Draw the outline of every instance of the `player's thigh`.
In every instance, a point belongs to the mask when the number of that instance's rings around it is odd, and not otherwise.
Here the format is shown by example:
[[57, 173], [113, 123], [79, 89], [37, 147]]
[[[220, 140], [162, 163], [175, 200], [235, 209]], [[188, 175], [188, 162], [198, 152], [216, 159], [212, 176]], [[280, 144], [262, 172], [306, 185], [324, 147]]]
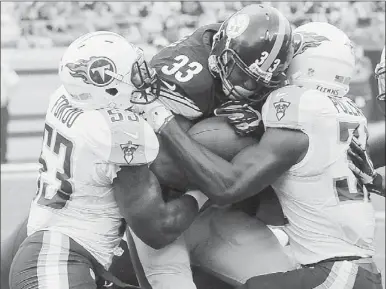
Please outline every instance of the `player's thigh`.
[[339, 262], [329, 262], [317, 265], [313, 267], [306, 267], [291, 271], [282, 273], [277, 273], [260, 276], [252, 277], [243, 285], [236, 289], [280, 289], [284, 288], [289, 289], [311, 289], [318, 288], [322, 289], [326, 288], [367, 289], [382, 289], [381, 276], [378, 272], [371, 270], [364, 269], [353, 262], [345, 261]]
[[142, 267], [144, 273], [148, 281], [153, 289], [178, 289], [182, 288], [191, 289], [196, 289], [193, 280], [190, 264], [190, 259], [188, 249], [185, 242], [184, 236], [182, 235], [172, 243], [158, 250], [152, 248], [146, 244], [131, 230], [130, 231], [135, 247], [135, 251], [130, 247], [130, 254], [136, 254]]
[[[203, 267], [229, 283], [233, 280], [233, 284], [237, 285], [243, 283], [248, 279], [253, 276], [277, 272], [281, 272], [294, 269], [296, 264], [288, 257], [274, 235], [261, 221], [238, 210], [230, 209], [221, 209], [211, 208], [215, 212], [208, 215], [209, 222], [208, 223], [209, 237], [200, 244], [193, 245], [192, 256], [194, 263]], [[198, 235], [199, 230], [192, 227], [187, 232], [187, 240], [194, 238], [196, 231]]]
[[63, 234], [56, 232], [42, 231], [35, 233], [27, 238], [20, 247], [13, 260], [10, 271], [10, 289], [79, 289], [83, 288], [88, 289], [96, 289], [95, 273], [92, 269], [91, 262], [85, 257], [75, 252], [72, 248], [75, 242]]

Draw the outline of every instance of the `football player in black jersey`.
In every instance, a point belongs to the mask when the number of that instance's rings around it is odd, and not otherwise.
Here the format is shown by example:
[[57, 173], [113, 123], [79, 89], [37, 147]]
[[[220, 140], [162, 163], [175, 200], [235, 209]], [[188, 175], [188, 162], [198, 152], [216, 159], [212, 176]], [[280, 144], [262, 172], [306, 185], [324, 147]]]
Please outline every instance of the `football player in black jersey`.
[[[293, 55], [293, 50], [290, 25], [286, 19], [280, 13], [276, 13], [274, 9], [260, 5], [251, 5], [236, 13], [223, 23], [218, 32], [214, 35], [209, 56], [208, 67], [212, 75], [218, 76], [221, 81], [216, 83], [216, 78], [208, 79], [209, 87], [200, 83], [192, 87], [197, 91], [200, 87], [207, 92], [212, 92], [209, 98], [207, 94], [197, 95], [208, 98], [208, 107], [214, 108], [215, 115], [226, 115], [231, 114], [230, 120], [238, 133], [243, 134], [249, 133], [256, 129], [255, 123], [260, 121], [257, 111], [268, 94], [285, 83], [285, 77], [284, 73]], [[191, 182], [202, 191], [209, 195], [219, 204], [229, 203], [221, 192], [226, 192], [241, 172], [236, 173], [228, 164], [201, 146], [191, 140], [179, 126], [171, 111], [175, 114], [182, 114], [180, 106], [176, 110], [176, 103], [171, 102], [172, 97], [165, 93], [159, 93], [160, 87], [155, 86], [154, 92], [160, 99], [144, 107], [144, 113], [156, 132], [160, 133], [163, 144], [171, 148], [170, 153], [174, 156], [176, 161], [187, 174]], [[185, 101], [188, 94], [183, 88], [190, 92], [191, 87], [181, 84], [192, 80], [203, 71], [204, 67], [197, 62], [190, 62], [189, 56], [179, 55], [174, 58], [175, 62], [168, 66], [162, 65], [156, 69], [161, 81], [175, 90], [178, 84], [180, 88], [179, 95]], [[291, 153], [270, 159], [263, 161], [268, 168], [264, 171], [259, 171], [260, 176], [267, 176], [266, 180], [260, 184], [257, 191], [246, 184], [239, 185], [243, 190], [255, 193], [269, 184], [269, 171], [276, 170], [276, 174], [283, 172], [297, 157], [297, 150]], [[271, 140], [277, 138], [279, 143], [285, 143], [285, 137], [293, 136], [293, 141], [289, 147], [298, 147], [299, 152], [304, 148], [302, 135], [280, 130], [280, 136], [275, 132], [270, 135]], [[204, 195], [196, 191], [190, 194], [197, 200], [199, 209], [203, 206], [207, 199]], [[192, 48], [181, 45], [181, 50], [192, 51], [196, 48], [197, 43], [192, 43]], [[197, 111], [199, 101], [194, 98], [195, 110]], [[256, 159], [249, 159], [249, 165], [256, 163]], [[249, 115], [255, 114], [253, 121], [249, 122]], [[260, 254], [258, 258], [265, 264], [264, 257]], [[188, 70], [184, 72], [179, 70], [186, 65]], [[260, 160], [264, 160], [264, 155], [258, 154]], [[237, 195], [229, 196], [230, 200]], [[220, 91], [220, 95], [213, 93]], [[201, 111], [200, 116], [205, 116]]]
[[[284, 72], [292, 56], [291, 47], [291, 26], [282, 14], [274, 8], [260, 5], [249, 5], [238, 12], [222, 24], [212, 24], [201, 27], [189, 35], [163, 49], [152, 58], [150, 65], [156, 70], [157, 80], [152, 82], [151, 92], [162, 99], [173, 112], [189, 119], [196, 119], [212, 116], [215, 109], [225, 102], [236, 99], [236, 103], [249, 104], [255, 108], [260, 108], [261, 102], [269, 92], [283, 84], [285, 80]], [[258, 126], [254, 122], [253, 126], [236, 127], [236, 131], [241, 134], [247, 134]]]
[[[152, 86], [132, 97], [137, 109], [157, 109], [147, 120], [155, 127], [158, 119], [171, 119], [165, 127], [155, 130], [162, 130], [161, 141], [169, 142], [168, 136], [182, 140], [188, 137], [180, 126], [181, 118], [192, 121], [187, 126], [201, 119], [213, 116], [215, 112], [224, 115], [231, 111], [229, 119], [238, 134], [245, 135], [254, 134], [257, 140], [263, 131], [255, 132], [259, 127], [261, 116], [259, 110], [267, 93], [282, 85], [285, 80], [284, 72], [288, 65], [293, 53], [290, 23], [280, 12], [271, 7], [253, 4], [246, 7], [233, 15], [222, 24], [214, 24], [199, 28], [192, 34], [161, 50], [149, 63], [156, 71], [157, 77], [147, 81]], [[133, 234], [140, 260], [151, 285], [155, 288], [162, 285], [168, 288], [196, 288], [191, 281], [190, 260], [232, 284], [244, 283], [249, 276], [289, 270], [294, 266], [273, 234], [265, 224], [253, 217], [233, 208], [222, 209], [210, 208], [203, 212], [188, 230], [172, 244], [160, 250], [153, 250]], [[206, 200], [193, 189], [209, 190], [220, 189], [214, 186], [220, 181], [215, 168], [203, 167], [199, 174], [206, 174], [206, 182], [198, 185], [199, 179], [189, 172], [193, 167], [185, 167], [186, 163], [177, 164], [175, 160], [169, 161], [177, 170], [174, 175], [165, 163], [162, 151], [151, 168], [162, 184], [183, 190], [191, 189], [188, 193], [196, 199], [200, 210]], [[226, 172], [221, 176], [224, 189], [234, 177]], [[206, 155], [206, 148], [195, 143], [200, 155]], [[160, 110], [156, 108], [160, 100], [169, 109]], [[171, 111], [180, 117], [173, 118]], [[158, 100], [150, 99], [154, 95]], [[169, 149], [167, 144], [163, 150]]]

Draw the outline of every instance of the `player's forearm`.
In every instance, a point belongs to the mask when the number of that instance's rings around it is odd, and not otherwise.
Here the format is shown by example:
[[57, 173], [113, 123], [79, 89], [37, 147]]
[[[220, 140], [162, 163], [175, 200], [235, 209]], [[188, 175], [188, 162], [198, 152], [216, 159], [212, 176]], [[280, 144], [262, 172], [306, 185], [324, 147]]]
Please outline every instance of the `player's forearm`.
[[251, 150], [249, 151], [250, 161], [244, 164], [243, 174], [237, 180], [228, 190], [224, 191], [222, 195], [215, 201], [220, 205], [225, 205], [240, 201], [259, 193], [266, 187], [272, 184], [282, 175], [286, 172], [294, 165], [301, 161], [308, 151], [309, 140], [307, 135], [301, 131], [273, 128], [268, 128], [262, 138], [258, 145], [251, 146]]
[[170, 148], [170, 152], [175, 157], [175, 161], [185, 170], [194, 184], [203, 192], [211, 198], [216, 198], [233, 183], [239, 174], [237, 168], [220, 157], [214, 154], [200, 144], [195, 141], [179, 127], [178, 123], [172, 120], [162, 130], [161, 135], [163, 142]]
[[259, 159], [260, 161], [248, 167], [245, 167], [245, 171], [233, 185], [216, 198], [215, 203], [219, 205], [226, 205], [238, 202], [257, 194], [276, 180], [276, 178], [286, 171], [287, 167], [278, 165], [277, 158], [271, 155], [255, 155], [253, 159]]
[[140, 239], [148, 245], [156, 249], [161, 248], [171, 243], [188, 228], [198, 214], [198, 205], [194, 198], [187, 196], [165, 203], [162, 197], [162, 192], [156, 177], [146, 168], [126, 168], [117, 173], [117, 177], [114, 181], [114, 195], [121, 213], [131, 228]]
[[127, 214], [126, 219], [130, 220], [129, 224], [131, 228], [143, 242], [155, 249], [160, 249], [170, 244], [178, 238], [192, 223], [198, 214], [199, 213], [197, 203], [192, 197], [186, 196], [182, 196], [182, 197], [167, 203], [159, 204], [159, 207], [157, 211], [149, 211], [149, 217], [144, 221], [139, 215], [135, 216], [132, 214]]

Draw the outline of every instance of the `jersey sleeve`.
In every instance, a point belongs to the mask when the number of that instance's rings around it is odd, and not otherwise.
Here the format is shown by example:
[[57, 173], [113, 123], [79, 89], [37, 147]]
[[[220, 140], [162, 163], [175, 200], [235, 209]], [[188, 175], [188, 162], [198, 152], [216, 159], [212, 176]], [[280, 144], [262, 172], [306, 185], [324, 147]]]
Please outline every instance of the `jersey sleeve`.
[[131, 166], [148, 164], [155, 160], [158, 154], [159, 148], [159, 143], [156, 135], [151, 127], [143, 118], [132, 112], [118, 109], [106, 109], [88, 113], [86, 124], [89, 127], [85, 129], [85, 140], [90, 147], [101, 160], [108, 163], [119, 165], [131, 165]]
[[210, 25], [199, 28], [195, 32], [164, 48], [151, 59], [150, 66], [155, 69], [161, 83], [160, 93], [171, 110], [176, 113], [191, 119], [197, 118], [203, 115], [211, 114], [216, 101], [215, 94], [215, 81], [208, 67], [208, 59], [211, 49], [211, 44], [206, 40], [208, 35], [213, 35], [219, 27], [219, 23], [215, 25]]
[[331, 101], [323, 94], [317, 91], [309, 90], [296, 86], [286, 86], [275, 91], [270, 94], [265, 103], [262, 110], [262, 116], [265, 127], [284, 128], [306, 131], [309, 126], [312, 126], [313, 121], [321, 117], [327, 117], [333, 115], [334, 111], [334, 107]]
[[199, 106], [190, 98], [183, 92], [179, 92], [175, 87], [175, 85], [165, 81], [161, 80], [161, 84], [159, 92], [160, 101], [170, 110], [175, 114], [183, 116], [188, 119], [193, 120], [200, 118], [203, 114], [203, 112]]

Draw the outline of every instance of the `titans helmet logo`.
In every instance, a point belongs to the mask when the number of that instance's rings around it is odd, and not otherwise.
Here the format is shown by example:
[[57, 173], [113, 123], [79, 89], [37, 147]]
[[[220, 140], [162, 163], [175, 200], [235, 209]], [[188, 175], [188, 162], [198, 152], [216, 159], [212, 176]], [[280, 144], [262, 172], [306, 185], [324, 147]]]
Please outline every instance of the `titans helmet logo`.
[[309, 48], [313, 47], [317, 47], [324, 41], [330, 41], [327, 37], [311, 32], [301, 32], [299, 33], [294, 33], [293, 38], [294, 50], [295, 52], [293, 58], [297, 55], [302, 53]]
[[86, 84], [90, 84], [95, 86], [102, 87], [110, 84], [114, 79], [113, 74], [116, 74], [116, 68], [115, 63], [106, 57], [91, 57], [90, 59], [86, 60], [81, 59], [75, 63], [67, 63], [66, 66], [70, 71], [71, 76], [77, 78], [81, 78]]

